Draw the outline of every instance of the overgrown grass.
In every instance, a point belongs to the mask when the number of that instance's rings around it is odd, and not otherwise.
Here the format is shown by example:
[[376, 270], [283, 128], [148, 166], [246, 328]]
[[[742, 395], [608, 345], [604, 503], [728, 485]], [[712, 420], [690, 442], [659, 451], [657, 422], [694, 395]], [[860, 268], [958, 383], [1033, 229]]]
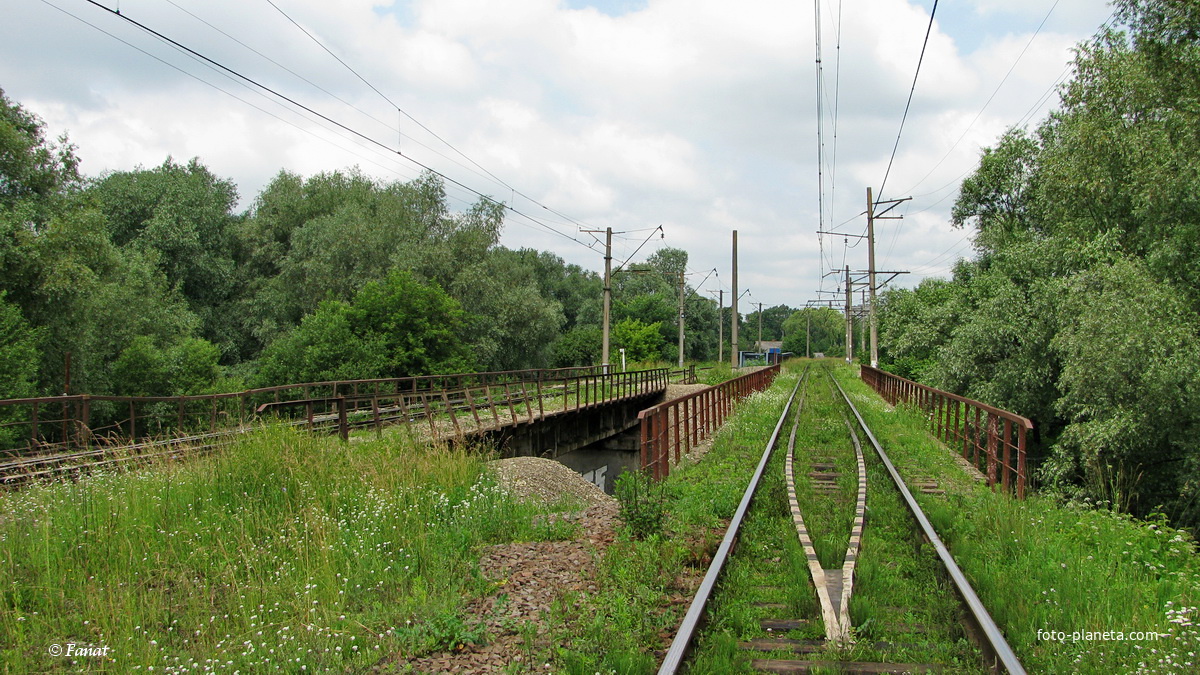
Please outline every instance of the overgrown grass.
[[[916, 663], [935, 663], [961, 673], [983, 672], [982, 659], [966, 640], [958, 623], [958, 603], [940, 575], [932, 548], [920, 544], [912, 520], [878, 464], [868, 459], [868, 522], [860, 551], [851, 611], [857, 641], [851, 646], [801, 655], [784, 650], [767, 654], [737, 649], [738, 641], [767, 637], [824, 640], [825, 633], [808, 566], [786, 506], [784, 465], [786, 438], [776, 450], [740, 537], [738, 549], [710, 609], [710, 621], [689, 673], [752, 673], [751, 658]], [[857, 490], [857, 464], [843, 415], [844, 405], [831, 393], [824, 371], [812, 369], [797, 434], [795, 456], [798, 497], [822, 567], [840, 572], [848, 542]], [[835, 464], [839, 489], [831, 493], [813, 493], [807, 473], [815, 462]], [[762, 619], [800, 619], [808, 622], [783, 634], [767, 634], [760, 625]]]
[[[810, 371], [806, 400], [796, 438], [794, 471], [798, 504], [803, 515], [822, 567], [826, 569], [839, 569], [843, 563], [853, 523], [858, 485], [858, 466], [843, 415], [844, 406], [831, 395], [826, 375], [815, 365]], [[809, 476], [814, 464], [830, 463], [835, 464], [837, 491], [830, 493], [818, 493], [812, 487], [814, 480]], [[779, 452], [786, 453], [786, 439], [783, 439]]]
[[1141, 521], [1113, 511], [1108, 504], [1071, 502], [1035, 495], [1021, 502], [970, 480], [946, 450], [924, 432], [928, 422], [912, 408], [890, 409], [846, 368], [837, 374], [905, 478], [933, 476], [949, 487], [947, 496], [917, 494], [918, 500], [1028, 670], [1032, 672], [1193, 672], [1200, 668], [1200, 634], [1195, 627], [1200, 599], [1200, 565], [1194, 541], [1187, 533], [1167, 526], [1164, 518]]
[[686, 463], [674, 469], [662, 488], [667, 519], [663, 532], [638, 540], [629, 528], [623, 528], [599, 564], [598, 593], [587, 597], [569, 596], [555, 609], [551, 640], [558, 646], [548, 648], [548, 657], [562, 672], [589, 675], [597, 672], [626, 674], [655, 672], [657, 659], [652, 650], [666, 648], [690, 601], [692, 592], [724, 533], [724, 524], [732, 517], [788, 393], [795, 382], [795, 375], [785, 375], [769, 390], [748, 398], [715, 437], [713, 449], [698, 463]]
[[[514, 502], [484, 476], [481, 458], [466, 451], [406, 444], [395, 439], [347, 444], [298, 431], [267, 429], [220, 453], [122, 474], [98, 474], [75, 481], [34, 486], [0, 496], [0, 673], [81, 670], [182, 672], [341, 671], [366, 667], [387, 654], [414, 654], [481, 639], [458, 616], [466, 596], [488, 592], [488, 584], [478, 573], [478, 545], [521, 539], [545, 539], [567, 534], [564, 526], [533, 518], [534, 508]], [[70, 645], [107, 648], [105, 656], [66, 657], [52, 651]]]
[[699, 383], [712, 386], [733, 379], [735, 375], [728, 361], [722, 361], [720, 362], [708, 362], [697, 364], [697, 378]]

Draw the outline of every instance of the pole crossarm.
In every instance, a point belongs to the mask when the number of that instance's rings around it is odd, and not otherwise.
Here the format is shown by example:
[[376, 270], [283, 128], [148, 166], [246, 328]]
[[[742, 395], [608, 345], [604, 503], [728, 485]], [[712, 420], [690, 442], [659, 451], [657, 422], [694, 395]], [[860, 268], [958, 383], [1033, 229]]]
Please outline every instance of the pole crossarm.
[[904, 216], [895, 216], [885, 217], [886, 214], [903, 202], [911, 200], [912, 196], [903, 198], [890, 200], [882, 200], [874, 202], [874, 206], [878, 206], [882, 204], [891, 204], [888, 208], [878, 214], [873, 215], [875, 219], [879, 219], [883, 218], [888, 219], [902, 219]]
[[840, 232], [822, 231], [817, 231], [817, 234], [823, 234], [864, 239], [867, 238], [867, 234], [853, 234]]

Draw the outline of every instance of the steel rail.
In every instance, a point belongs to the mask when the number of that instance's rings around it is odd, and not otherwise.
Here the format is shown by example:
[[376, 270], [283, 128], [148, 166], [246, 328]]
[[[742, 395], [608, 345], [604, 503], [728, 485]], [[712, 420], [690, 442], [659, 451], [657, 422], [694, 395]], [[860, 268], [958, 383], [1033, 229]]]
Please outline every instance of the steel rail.
[[707, 572], [699, 587], [658, 671], [659, 675], [669, 675], [677, 672], [690, 647], [709, 599], [731, 551], [741, 525], [764, 471], [800, 386], [807, 374], [807, 367], [797, 382], [785, 405], [773, 432], [764, 449], [762, 456]]
[[1014, 675], [1024, 675], [1026, 672], [997, 625], [988, 612], [908, 488], [899, 473], [855, 406], [837, 380], [829, 373], [831, 379], [885, 466], [926, 538], [931, 542], [959, 593], [996, 658], [1008, 672]]

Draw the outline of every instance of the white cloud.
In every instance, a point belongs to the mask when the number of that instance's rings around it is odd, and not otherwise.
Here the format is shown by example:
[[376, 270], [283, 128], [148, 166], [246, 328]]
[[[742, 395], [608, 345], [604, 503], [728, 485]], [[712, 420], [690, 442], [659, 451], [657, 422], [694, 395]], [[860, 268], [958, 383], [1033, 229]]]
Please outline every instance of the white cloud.
[[[716, 268], [728, 287], [731, 229], [738, 229], [743, 283], [764, 303], [802, 305], [819, 284], [821, 251], [841, 263], [841, 241], [817, 240], [814, 35], [812, 6], [779, 0], [652, 0], [621, 12], [570, 8], [559, 0], [357, 0], [335, 3], [300, 0], [280, 6], [408, 113], [512, 186], [580, 222], [624, 231], [664, 224], [669, 238], [659, 243], [689, 249], [693, 270]], [[41, 3], [19, 3], [0, 30], [0, 82], [7, 94], [45, 117], [53, 134], [69, 131], [90, 174], [199, 156], [214, 172], [238, 182], [245, 206], [281, 167], [306, 174], [354, 166], [387, 180], [414, 177], [420, 169], [389, 152], [307, 115], [285, 110], [97, 9], [52, 0], [106, 31], [271, 113], [260, 112]], [[1062, 71], [1073, 43], [1092, 34], [1101, 12], [1088, 0], [1063, 0], [997, 97], [968, 129], [1046, 11], [1031, 0], [982, 0], [969, 9], [939, 11], [887, 191], [918, 187], [908, 218], [886, 242], [890, 265], [924, 271], [947, 269], [964, 234], [947, 226], [953, 188], [937, 190], [970, 169], [980, 150], [1027, 111]], [[267, 5], [221, 0], [178, 4], [315, 83], [309, 85], [167, 4], [126, 0], [121, 11], [385, 144], [488, 194], [509, 201], [570, 237], [584, 238], [568, 223], [501, 186], [405, 117]], [[824, 14], [826, 121], [831, 124], [834, 94], [838, 97], [837, 140], [827, 126], [826, 153], [839, 162], [826, 170], [828, 229], [863, 211], [866, 185], [878, 186], [887, 165], [928, 21], [927, 6], [904, 0], [867, 0], [841, 15], [840, 52], [834, 15]], [[603, 262], [598, 254], [513, 216], [503, 238], [506, 245], [545, 247], [594, 270]], [[446, 189], [459, 207], [476, 197], [451, 183]], [[851, 267], [865, 267], [865, 248], [845, 252]], [[645, 234], [618, 237], [618, 248], [631, 252]], [[842, 228], [861, 232], [861, 219]]]

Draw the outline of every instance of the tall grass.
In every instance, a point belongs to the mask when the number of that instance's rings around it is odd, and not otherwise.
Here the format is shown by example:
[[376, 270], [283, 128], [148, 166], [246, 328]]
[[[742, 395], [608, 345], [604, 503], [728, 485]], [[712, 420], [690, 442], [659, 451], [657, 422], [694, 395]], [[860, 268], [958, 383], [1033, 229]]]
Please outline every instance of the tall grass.
[[1200, 609], [1200, 565], [1194, 539], [1188, 533], [1168, 527], [1165, 518], [1139, 520], [1115, 511], [1109, 503], [1074, 502], [1036, 495], [1022, 502], [970, 480], [954, 461], [951, 453], [925, 432], [929, 422], [913, 407], [889, 408], [847, 369], [838, 369], [839, 378], [905, 478], [933, 477], [947, 487], [948, 495], [916, 495], [920, 503], [1021, 660], [1030, 672], [1194, 672], [1200, 669], [1200, 635], [1195, 626]]
[[[98, 474], [75, 481], [34, 486], [0, 496], [0, 673], [76, 670], [184, 672], [337, 671], [370, 665], [386, 654], [413, 653], [450, 646], [469, 632], [456, 618], [465, 594], [485, 593], [488, 583], [478, 575], [476, 547], [488, 543], [562, 535], [533, 524], [533, 508], [515, 503], [484, 476], [481, 459], [467, 451], [408, 444], [395, 439], [348, 444], [284, 429], [267, 429], [220, 453], [125, 474]], [[74, 658], [51, 653], [71, 645], [107, 648], [105, 655]]]
[[690, 585], [698, 581], [724, 533], [724, 525], [735, 511], [780, 410], [797, 377], [793, 374], [780, 375], [773, 387], [739, 402], [737, 411], [718, 432], [712, 449], [700, 463], [686, 462], [674, 469], [661, 487], [666, 519], [663, 529], [640, 540], [628, 526], [620, 528], [617, 539], [598, 563], [597, 593], [568, 596], [555, 611], [550, 635], [555, 647], [545, 650], [543, 658], [554, 663], [556, 671], [581, 675], [651, 673], [658, 667], [654, 650], [666, 649], [695, 589]]

